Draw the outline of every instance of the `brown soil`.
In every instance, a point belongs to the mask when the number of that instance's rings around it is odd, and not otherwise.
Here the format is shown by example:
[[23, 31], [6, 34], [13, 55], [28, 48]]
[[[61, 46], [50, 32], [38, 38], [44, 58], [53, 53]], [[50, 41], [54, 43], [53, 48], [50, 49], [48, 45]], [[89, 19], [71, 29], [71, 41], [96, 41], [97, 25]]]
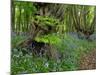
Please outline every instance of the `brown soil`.
[[83, 70], [96, 69], [96, 49], [92, 50], [90, 53], [86, 54], [83, 54], [80, 61], [80, 68], [78, 69]]

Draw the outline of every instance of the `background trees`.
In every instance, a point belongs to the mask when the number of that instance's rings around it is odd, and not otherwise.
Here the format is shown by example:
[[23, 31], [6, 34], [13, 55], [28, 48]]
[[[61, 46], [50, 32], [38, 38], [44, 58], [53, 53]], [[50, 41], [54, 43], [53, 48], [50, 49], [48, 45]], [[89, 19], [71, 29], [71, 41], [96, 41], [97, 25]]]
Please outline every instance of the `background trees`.
[[[80, 32], [88, 36], [94, 33], [95, 32], [96, 16], [96, 7], [94, 6], [89, 6], [79, 5], [75, 5], [59, 4], [54, 4], [44, 3], [40, 3], [24, 2], [18, 2], [14, 1], [14, 3], [12, 0], [12, 23], [11, 27], [12, 25], [12, 30], [18, 33], [23, 32], [28, 32], [30, 29], [30, 27], [33, 21], [33, 18], [37, 16], [38, 14], [38, 16], [42, 16], [45, 17], [43, 16], [53, 17], [59, 20], [60, 21], [58, 26], [55, 27], [55, 30], [56, 28], [59, 33], [59, 31], [72, 32]], [[52, 7], [53, 5], [53, 9]]]

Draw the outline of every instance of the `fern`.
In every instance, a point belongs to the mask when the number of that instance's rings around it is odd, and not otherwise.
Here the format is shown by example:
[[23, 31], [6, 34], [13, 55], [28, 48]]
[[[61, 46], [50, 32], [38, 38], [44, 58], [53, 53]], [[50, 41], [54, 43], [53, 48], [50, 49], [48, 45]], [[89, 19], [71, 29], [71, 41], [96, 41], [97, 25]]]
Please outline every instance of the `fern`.
[[59, 20], [51, 17], [45, 16], [37, 16], [33, 19], [34, 21], [35, 22], [42, 26], [54, 26], [60, 24]]
[[45, 35], [40, 37], [36, 37], [35, 40], [39, 42], [49, 43], [52, 44], [56, 44], [61, 42], [61, 40], [58, 36], [51, 34], [47, 34], [49, 35]]

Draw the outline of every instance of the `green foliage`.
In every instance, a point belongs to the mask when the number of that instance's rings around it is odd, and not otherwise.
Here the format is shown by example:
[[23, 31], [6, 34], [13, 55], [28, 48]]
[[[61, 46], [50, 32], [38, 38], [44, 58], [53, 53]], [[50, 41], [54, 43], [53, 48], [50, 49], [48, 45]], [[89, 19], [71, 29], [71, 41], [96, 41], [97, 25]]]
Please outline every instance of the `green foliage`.
[[[11, 66], [12, 75], [24, 73], [36, 73], [49, 72], [64, 71], [68, 71], [77, 70], [79, 67], [79, 61], [82, 54], [85, 53], [85, 54], [90, 52], [90, 51], [96, 47], [95, 42], [95, 41], [90, 42], [86, 40], [76, 39], [68, 35], [64, 36], [64, 38], [60, 38], [60, 41], [61, 42], [53, 43], [56, 45], [54, 45], [57, 49], [62, 55], [61, 59], [59, 61], [55, 61], [50, 59], [48, 61], [47, 57], [39, 57], [26, 54], [27, 55], [23, 55], [22, 50], [22, 49], [16, 52], [18, 53], [14, 54], [16, 53], [12, 53]], [[45, 39], [43, 36], [43, 39], [39, 38], [38, 39], [37, 41], [42, 42], [46, 42], [44, 41], [48, 39], [48, 38], [52, 41], [59, 41], [59, 39], [56, 38], [60, 36], [55, 36], [47, 35], [49, 36], [45, 36]]]
[[30, 2], [17, 1], [13, 1], [13, 4], [12, 9], [13, 7], [12, 11], [13, 9], [12, 13], [15, 13], [11, 15], [15, 17], [12, 18], [14, 22], [13, 29], [14, 27], [14, 31], [20, 32], [24, 31], [28, 31], [28, 27], [31, 22], [32, 18], [37, 11], [36, 4], [34, 4]]
[[[83, 53], [88, 53], [92, 50], [96, 48], [96, 41], [93, 41], [91, 42], [85, 39], [81, 39], [75, 38], [71, 36], [66, 34], [66, 31], [80, 31], [81, 29], [84, 31], [92, 31], [92, 27], [94, 30], [95, 22], [95, 6], [85, 6], [75, 5], [77, 6], [71, 5], [54, 5], [54, 8], [50, 9], [51, 10], [45, 13], [50, 13], [50, 16], [45, 16], [47, 15], [39, 16], [34, 14], [40, 13], [39, 12], [41, 7], [38, 7], [38, 3], [14, 1], [14, 5], [13, 3], [14, 9], [13, 7], [14, 14], [11, 16], [14, 16], [13, 19], [15, 22], [15, 24], [13, 25], [16, 32], [28, 32], [28, 28], [30, 27], [30, 23], [33, 22], [40, 26], [42, 27], [40, 28], [48, 28], [50, 25], [53, 29], [57, 29], [56, 30], [54, 33], [52, 32], [47, 35], [43, 35], [37, 36], [34, 40], [38, 42], [41, 42], [51, 44], [55, 47], [61, 56], [61, 58], [57, 61], [50, 59], [47, 58], [49, 57], [40, 56], [42, 57], [36, 56], [32, 56], [32, 52], [29, 53], [31, 54], [25, 54], [24, 55], [23, 50], [29, 51], [28, 50], [27, 48], [19, 48], [19, 44], [27, 39], [27, 37], [23, 36], [16, 36], [11, 39], [12, 51], [11, 67], [11, 71], [12, 75], [14, 75], [22, 73], [30, 73], [49, 72], [63, 71], [74, 70], [78, 70], [79, 68], [79, 64], [80, 58]], [[63, 9], [65, 11], [62, 11], [62, 7]], [[52, 7], [52, 4], [51, 5]], [[52, 12], [54, 13], [51, 13]]]
[[46, 16], [35, 16], [34, 19], [35, 22], [40, 25], [45, 26], [54, 26], [60, 24], [59, 20], [52, 17]]
[[26, 39], [28, 37], [22, 36], [18, 35], [20, 36], [17, 35], [16, 37], [12, 37], [11, 42], [12, 48], [15, 48], [16, 47]]
[[61, 40], [58, 36], [51, 34], [47, 34], [49, 35], [46, 35], [38, 37], [35, 38], [36, 41], [41, 42], [53, 44], [56, 44], [61, 42]]

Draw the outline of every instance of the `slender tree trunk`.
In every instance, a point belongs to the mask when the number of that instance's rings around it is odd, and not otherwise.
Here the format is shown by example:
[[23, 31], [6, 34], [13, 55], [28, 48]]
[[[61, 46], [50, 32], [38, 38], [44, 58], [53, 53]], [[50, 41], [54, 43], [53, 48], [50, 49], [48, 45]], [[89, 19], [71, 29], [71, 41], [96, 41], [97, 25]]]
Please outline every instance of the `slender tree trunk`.
[[11, 0], [11, 27], [12, 31], [15, 31], [15, 5], [13, 1]]
[[[18, 34], [20, 34], [21, 24], [21, 7], [19, 10], [19, 16], [18, 20], [19, 18], [18, 23]], [[21, 4], [20, 3], [20, 5], [21, 5]]]

